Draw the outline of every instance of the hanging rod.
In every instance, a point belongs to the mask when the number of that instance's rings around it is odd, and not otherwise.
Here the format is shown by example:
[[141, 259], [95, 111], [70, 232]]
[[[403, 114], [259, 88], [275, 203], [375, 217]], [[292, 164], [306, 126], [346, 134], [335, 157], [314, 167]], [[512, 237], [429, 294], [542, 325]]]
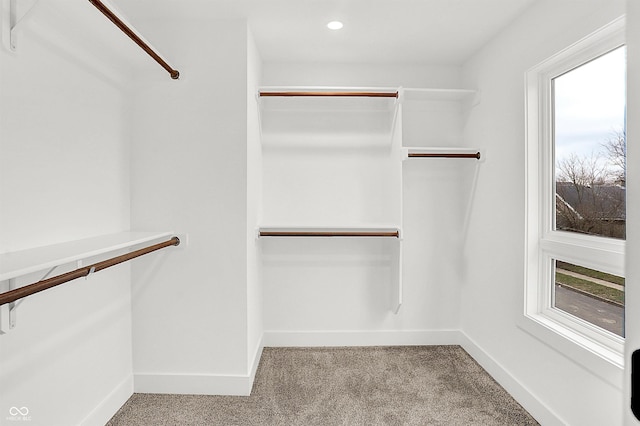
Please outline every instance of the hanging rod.
[[399, 231], [323, 231], [261, 231], [258, 232], [260, 237], [392, 237], [399, 238]]
[[474, 158], [479, 160], [481, 157], [481, 152], [475, 153], [408, 153], [408, 158]]
[[169, 73], [172, 79], [179, 79], [179, 71], [175, 70], [168, 64], [146, 43], [115, 14], [109, 9], [99, 0], [88, 0], [92, 4], [140, 47]]
[[369, 97], [392, 98], [398, 98], [398, 92], [375, 92], [341, 91], [326, 92], [324, 91], [280, 91], [276, 92], [272, 91], [259, 91], [259, 96], [264, 97]]
[[77, 269], [69, 272], [9, 291], [0, 294], [0, 306], [5, 304], [10, 303], [28, 296], [79, 278], [88, 276], [88, 275], [135, 258], [161, 249], [166, 247], [179, 245], [180, 241], [178, 237], [174, 237], [167, 241], [150, 246], [100, 262]]

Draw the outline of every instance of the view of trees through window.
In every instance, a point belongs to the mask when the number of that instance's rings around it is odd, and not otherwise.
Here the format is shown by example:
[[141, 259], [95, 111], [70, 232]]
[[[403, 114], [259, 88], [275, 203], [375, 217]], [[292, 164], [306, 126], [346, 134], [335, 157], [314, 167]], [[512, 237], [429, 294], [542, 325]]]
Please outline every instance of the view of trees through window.
[[[626, 205], [625, 200], [626, 172], [626, 51], [624, 46], [603, 55], [552, 80], [553, 100], [553, 132], [555, 172], [555, 230], [624, 240], [626, 232]], [[581, 266], [555, 260], [554, 274], [553, 306], [572, 315], [624, 338], [624, 278]]]
[[626, 71], [625, 48], [621, 47], [553, 79], [554, 105], [555, 199], [556, 206], [555, 227], [559, 230], [621, 239], [625, 239], [626, 133], [625, 119], [626, 101]]

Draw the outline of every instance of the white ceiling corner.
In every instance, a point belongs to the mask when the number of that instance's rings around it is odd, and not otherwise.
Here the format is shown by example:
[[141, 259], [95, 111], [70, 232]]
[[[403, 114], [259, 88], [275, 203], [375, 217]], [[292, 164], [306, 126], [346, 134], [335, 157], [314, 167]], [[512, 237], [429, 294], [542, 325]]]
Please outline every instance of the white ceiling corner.
[[[207, 19], [247, 18], [264, 62], [313, 62], [422, 64], [437, 65], [460, 65], [511, 22], [536, 0], [110, 0], [135, 23], [136, 19], [172, 18]], [[341, 20], [345, 25], [342, 30], [333, 31], [326, 28], [326, 23], [332, 20]]]

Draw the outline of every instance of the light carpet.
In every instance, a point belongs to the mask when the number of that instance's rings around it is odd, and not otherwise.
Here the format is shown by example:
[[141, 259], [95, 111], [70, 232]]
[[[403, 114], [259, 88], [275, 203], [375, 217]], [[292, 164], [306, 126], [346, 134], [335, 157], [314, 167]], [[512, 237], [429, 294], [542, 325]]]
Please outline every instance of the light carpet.
[[534, 419], [459, 346], [404, 346], [396, 347], [298, 348], [264, 348], [251, 395], [246, 397], [187, 395], [134, 394], [109, 422], [107, 426], [165, 425], [385, 425], [538, 425]]

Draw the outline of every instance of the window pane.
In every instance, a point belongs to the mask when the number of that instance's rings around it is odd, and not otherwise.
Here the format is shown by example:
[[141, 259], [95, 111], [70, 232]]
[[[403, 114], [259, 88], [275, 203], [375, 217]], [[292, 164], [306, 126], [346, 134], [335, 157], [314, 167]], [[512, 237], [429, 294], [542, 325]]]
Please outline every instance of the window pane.
[[625, 239], [626, 126], [625, 122], [626, 106], [626, 47], [620, 47], [552, 80], [553, 87], [555, 182], [555, 229], [565, 231]]
[[624, 338], [624, 296], [625, 278], [617, 276], [565, 262], [555, 261], [554, 307], [584, 320], [611, 332]]

